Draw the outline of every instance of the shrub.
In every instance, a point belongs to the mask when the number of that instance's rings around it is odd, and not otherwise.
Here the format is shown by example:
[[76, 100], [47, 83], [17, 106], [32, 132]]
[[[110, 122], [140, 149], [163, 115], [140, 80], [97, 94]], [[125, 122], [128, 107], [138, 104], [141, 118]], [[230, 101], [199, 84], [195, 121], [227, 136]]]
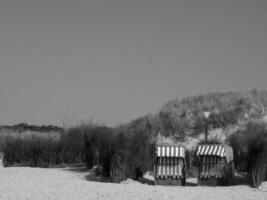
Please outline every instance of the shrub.
[[228, 140], [230, 145], [233, 147], [236, 165], [239, 171], [246, 171], [250, 175], [251, 183], [252, 187], [259, 187], [262, 181], [266, 178], [267, 156], [267, 135], [266, 124], [258, 122], [251, 122], [247, 124], [244, 130], [236, 132], [236, 133], [230, 136]]
[[95, 165], [102, 165], [103, 169], [103, 173], [105, 176], [109, 176], [110, 166], [111, 147], [112, 129], [108, 128], [104, 126], [90, 126], [85, 129], [84, 136], [84, 151], [83, 149], [84, 155], [84, 161], [89, 169]]
[[148, 133], [141, 130], [135, 130], [132, 132], [127, 132], [127, 134], [122, 132], [116, 135], [113, 144], [113, 152], [112, 159], [124, 175], [123, 176], [129, 177], [135, 179], [139, 178], [146, 172], [153, 169], [154, 162], [155, 156], [155, 143], [151, 139]]

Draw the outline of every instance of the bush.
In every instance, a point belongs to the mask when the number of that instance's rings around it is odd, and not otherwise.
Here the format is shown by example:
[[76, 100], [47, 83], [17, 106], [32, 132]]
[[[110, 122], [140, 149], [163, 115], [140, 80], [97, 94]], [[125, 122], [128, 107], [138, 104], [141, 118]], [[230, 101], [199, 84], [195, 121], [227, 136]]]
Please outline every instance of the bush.
[[245, 129], [234, 134], [230, 136], [228, 140], [230, 145], [233, 147], [236, 166], [239, 171], [246, 171], [250, 175], [251, 183], [252, 187], [259, 187], [262, 181], [266, 178], [267, 166], [267, 135], [266, 124], [258, 122], [251, 122], [247, 124]]
[[109, 177], [111, 176], [114, 182], [119, 182], [129, 177], [135, 179], [137, 179], [147, 171], [152, 169], [154, 162], [155, 146], [151, 139], [147, 124], [146, 123], [142, 124], [136, 123], [136, 126], [123, 126], [112, 129], [104, 126], [93, 125], [81, 127], [78, 128], [80, 132], [84, 132], [83, 136], [84, 140], [83, 153], [84, 151], [84, 161], [89, 169], [95, 165], [96, 165], [102, 168], [102, 176]]
[[84, 161], [89, 169], [95, 165], [101, 165], [103, 168], [103, 175], [105, 176], [109, 176], [110, 170], [111, 145], [112, 133], [112, 129], [108, 128], [104, 126], [89, 126], [91, 127], [86, 127], [86, 130], [84, 134]]
[[129, 150], [130, 154], [128, 159], [129, 173], [129, 177], [136, 179], [140, 178], [144, 173], [153, 169], [155, 156], [155, 144], [151, 142], [151, 140], [149, 134], [145, 132], [139, 131], [135, 131], [137, 132], [134, 132], [129, 143], [130, 143]]
[[258, 156], [255, 157], [255, 161], [253, 165], [251, 167], [251, 185], [254, 187], [258, 188], [260, 186], [261, 182], [265, 180], [266, 176], [266, 171], [267, 163], [266, 165], [267, 157], [267, 153], [266, 148], [264, 151], [259, 153]]

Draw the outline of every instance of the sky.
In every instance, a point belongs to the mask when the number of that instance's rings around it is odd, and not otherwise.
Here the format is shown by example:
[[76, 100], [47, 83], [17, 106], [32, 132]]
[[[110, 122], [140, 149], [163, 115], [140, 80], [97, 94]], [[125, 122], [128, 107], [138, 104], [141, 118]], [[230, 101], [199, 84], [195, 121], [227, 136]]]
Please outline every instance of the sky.
[[230, 91], [256, 88], [263, 89], [267, 88], [267, 0], [226, 0], [222, 1], [186, 0], [83, 0], [0, 0], [0, 124], [14, 124], [22, 122], [33, 124], [69, 125], [86, 120], [91, 120], [113, 126], [126, 122], [149, 113], [155, 113], [168, 101], [178, 97], [182, 97], [217, 91]]

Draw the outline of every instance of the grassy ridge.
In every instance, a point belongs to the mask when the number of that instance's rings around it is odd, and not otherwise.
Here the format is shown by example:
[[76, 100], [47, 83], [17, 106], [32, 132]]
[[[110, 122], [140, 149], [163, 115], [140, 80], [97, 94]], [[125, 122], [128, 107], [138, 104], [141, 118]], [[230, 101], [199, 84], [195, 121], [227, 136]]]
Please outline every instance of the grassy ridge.
[[251, 119], [260, 119], [267, 115], [267, 90], [253, 90], [219, 93], [212, 93], [172, 100], [168, 102], [160, 109], [158, 113], [141, 117], [125, 125], [127, 127], [132, 127], [142, 125], [146, 129], [150, 129], [152, 134], [155, 135], [160, 134], [169, 137], [171, 137], [179, 141], [184, 141], [187, 135], [197, 137], [204, 132], [205, 126], [205, 120], [203, 112], [206, 111], [212, 112], [209, 118], [209, 128], [212, 129], [220, 128], [224, 129], [232, 125], [238, 125], [241, 123], [247, 123]]

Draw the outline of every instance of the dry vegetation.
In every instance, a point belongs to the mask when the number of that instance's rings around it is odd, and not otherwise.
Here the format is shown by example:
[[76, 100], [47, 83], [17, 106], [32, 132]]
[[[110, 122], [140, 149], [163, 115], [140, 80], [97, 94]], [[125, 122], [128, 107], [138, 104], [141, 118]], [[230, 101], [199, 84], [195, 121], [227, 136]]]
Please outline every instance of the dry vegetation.
[[237, 132], [229, 137], [229, 144], [233, 147], [235, 156], [235, 162], [237, 167], [239, 171], [246, 171], [250, 175], [251, 185], [254, 187], [259, 187], [262, 181], [266, 180], [267, 172], [267, 127], [265, 123], [261, 122], [251, 122], [247, 124], [245, 129]]
[[[209, 120], [211, 128], [225, 128], [230, 125], [247, 124], [243, 129], [239, 128], [237, 132], [227, 137], [227, 141], [221, 141], [214, 139], [209, 142], [214, 143], [226, 142], [234, 148], [235, 160], [238, 171], [250, 174], [252, 187], [258, 187], [266, 175], [266, 140], [266, 125], [262, 123], [248, 122], [252, 118], [259, 119], [266, 115], [267, 105], [267, 91], [252, 90], [243, 92], [213, 93], [171, 101], [164, 105], [157, 114], [144, 116], [123, 125], [113, 128], [91, 123], [78, 125], [66, 130], [58, 127], [48, 126], [30, 126], [26, 124], [21, 124], [14, 126], [4, 126], [0, 127], [0, 150], [5, 153], [4, 162], [5, 166], [12, 166], [16, 165], [38, 167], [46, 167], [63, 166], [72, 164], [83, 163], [89, 168], [95, 165], [101, 166], [98, 171], [105, 177], [112, 178], [114, 182], [118, 182], [129, 177], [137, 180], [144, 172], [153, 169], [155, 145], [157, 139], [159, 135], [170, 138], [177, 142], [183, 143], [187, 137], [197, 137], [204, 132], [203, 110], [213, 111]], [[186, 155], [192, 155], [192, 152], [188, 151]], [[190, 159], [186, 161], [190, 166]], [[190, 170], [187, 174], [194, 174]]]

